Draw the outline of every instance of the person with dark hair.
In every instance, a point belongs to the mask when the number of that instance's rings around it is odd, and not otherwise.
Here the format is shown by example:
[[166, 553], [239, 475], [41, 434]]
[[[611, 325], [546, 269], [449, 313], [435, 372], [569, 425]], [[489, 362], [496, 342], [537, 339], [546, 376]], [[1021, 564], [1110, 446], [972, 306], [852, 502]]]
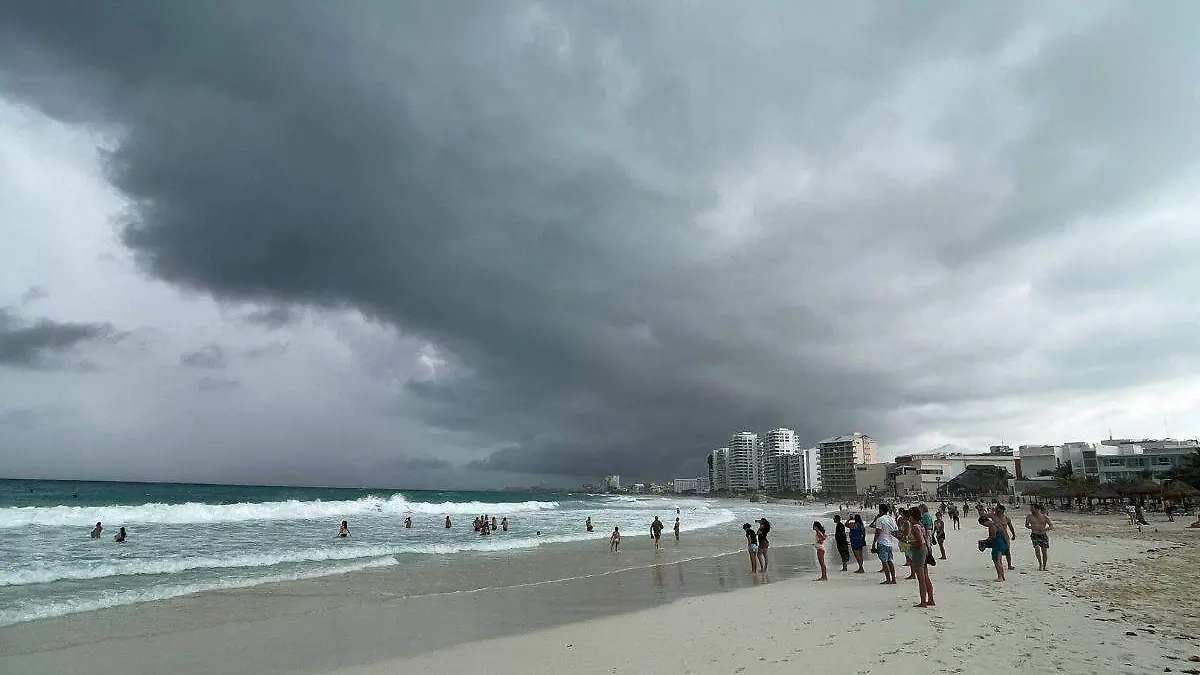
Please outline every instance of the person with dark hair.
[[768, 564], [768, 553], [769, 545], [768, 535], [771, 529], [771, 525], [767, 519], [763, 518], [756, 521], [758, 524], [758, 529], [756, 534], [757, 538], [759, 565], [759, 571], [766, 572]]
[[850, 547], [846, 525], [843, 523], [840, 515], [834, 515], [833, 519], [835, 526], [835, 543], [839, 553], [842, 563], [841, 571], [848, 571], [848, 565], [850, 558]]
[[744, 534], [747, 540], [747, 549], [750, 561], [751, 569], [751, 573], [757, 573], [758, 569], [758, 554], [757, 534], [749, 523], [744, 523], [743, 528]]
[[818, 521], [814, 521], [812, 528], [815, 534], [815, 546], [817, 557], [821, 572], [821, 576], [816, 581], [827, 581], [827, 569], [825, 559], [825, 548], [826, 532], [824, 526]]
[[347, 521], [343, 520], [340, 525], [337, 537], [341, 538], [345, 538], [350, 536], [350, 532]]
[[929, 579], [927, 561], [929, 554], [926, 530], [921, 522], [922, 512], [919, 507], [914, 507], [908, 511], [910, 523], [907, 533], [908, 554], [913, 572], [918, 582], [919, 590], [919, 603], [916, 607], [927, 607], [934, 606], [933, 592], [932, 585]]
[[993, 518], [985, 514], [980, 516], [978, 520], [980, 524], [988, 529], [987, 537], [979, 542], [979, 548], [981, 552], [987, 548], [991, 548], [991, 555], [997, 575], [997, 583], [1006, 581], [1003, 557], [1008, 553], [1009, 545], [1008, 533], [1005, 528], [996, 523]]
[[895, 539], [894, 534], [898, 528], [897, 521], [890, 515], [891, 507], [885, 503], [879, 505], [879, 514], [873, 522], [874, 532], [873, 546], [882, 564], [885, 579], [881, 584], [897, 584], [894, 560]]
[[865, 542], [866, 530], [861, 515], [856, 513], [852, 519], [848, 529], [850, 544], [854, 557], [858, 565], [858, 569], [854, 573], [861, 574], [865, 573], [864, 564], [863, 551], [866, 546]]
[[942, 512], [939, 511], [936, 516], [933, 531], [933, 538], [939, 548], [940, 554], [939, 559], [944, 560], [948, 558], [946, 556], [945, 543], [946, 536], [945, 531], [945, 524]]
[[[1011, 520], [1007, 515], [1005, 506], [997, 502], [991, 519], [1000, 527], [1005, 530], [1006, 539], [1010, 543], [1016, 536], [1016, 532]], [[1015, 569], [1012, 563], [1011, 550], [1011, 546], [1007, 545], [1004, 548], [1004, 556], [1009, 570]]]

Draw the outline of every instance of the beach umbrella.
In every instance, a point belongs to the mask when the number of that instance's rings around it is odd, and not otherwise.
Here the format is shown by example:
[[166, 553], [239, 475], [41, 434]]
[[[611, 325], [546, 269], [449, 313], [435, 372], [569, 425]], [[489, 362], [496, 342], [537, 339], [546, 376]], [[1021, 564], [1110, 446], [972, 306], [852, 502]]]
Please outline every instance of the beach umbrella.
[[1163, 490], [1162, 486], [1156, 483], [1149, 481], [1144, 481], [1125, 484], [1120, 484], [1115, 487], [1117, 491], [1121, 496], [1142, 495], [1152, 495], [1157, 494]]
[[1096, 499], [1105, 500], [1119, 499], [1121, 496], [1113, 485], [1109, 483], [1105, 483], [1097, 486], [1089, 491], [1088, 497]]
[[1200, 490], [1199, 490], [1184, 482], [1179, 480], [1173, 480], [1167, 485], [1163, 487], [1159, 495], [1162, 499], [1179, 500], [1194, 498], [1200, 496]]

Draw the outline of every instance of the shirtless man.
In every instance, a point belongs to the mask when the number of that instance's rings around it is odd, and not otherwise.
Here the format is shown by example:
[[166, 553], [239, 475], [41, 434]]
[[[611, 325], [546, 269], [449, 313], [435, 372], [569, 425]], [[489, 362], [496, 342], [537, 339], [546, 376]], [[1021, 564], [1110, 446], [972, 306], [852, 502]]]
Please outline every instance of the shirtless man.
[[1008, 533], [1007, 537], [1010, 544], [1003, 553], [1009, 570], [1015, 569], [1012, 564], [1011, 551], [1011, 542], [1015, 540], [1016, 536], [1015, 528], [1012, 523], [1011, 519], [1006, 514], [1004, 504], [997, 503], [994, 511], [992, 515], [992, 519], [996, 526], [1004, 530]]
[[1053, 529], [1053, 524], [1043, 509], [1037, 504], [1030, 504], [1029, 511], [1025, 521], [1025, 527], [1031, 530], [1030, 537], [1038, 563], [1038, 571], [1046, 571], [1048, 562], [1048, 550], [1049, 546], [1048, 531]]
[[651, 532], [651, 536], [654, 542], [654, 547], [656, 551], [661, 549], [661, 545], [660, 540], [662, 531], [664, 526], [658, 516], [655, 516], [650, 528]]

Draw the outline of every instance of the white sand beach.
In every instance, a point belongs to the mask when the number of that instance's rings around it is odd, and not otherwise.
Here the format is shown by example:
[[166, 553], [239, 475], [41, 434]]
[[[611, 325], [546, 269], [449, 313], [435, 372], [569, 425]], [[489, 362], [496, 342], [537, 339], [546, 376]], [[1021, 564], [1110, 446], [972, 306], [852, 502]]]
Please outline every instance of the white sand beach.
[[[974, 547], [982, 531], [972, 520], [948, 535], [949, 558], [932, 569], [938, 607], [918, 610], [915, 581], [881, 587], [875, 559], [868, 562], [866, 575], [842, 573], [832, 564], [828, 583], [812, 582], [816, 574], [752, 581], [749, 571], [729, 557], [716, 570], [734, 590], [637, 605], [642, 595], [667, 587], [676, 573], [692, 582], [700, 568], [667, 566], [663, 587], [662, 570], [646, 569], [628, 578], [610, 575], [563, 584], [401, 602], [331, 601], [345, 596], [339, 582], [293, 584], [261, 590], [198, 595], [161, 603], [0, 628], [0, 673], [252, 673], [366, 675], [431, 672], [488, 674], [793, 673], [809, 668], [824, 674], [1033, 673], [1200, 673], [1200, 616], [1194, 609], [1200, 531], [1186, 531], [1184, 522], [1156, 522], [1142, 534], [1131, 530], [1119, 517], [1057, 516], [1049, 572], [1037, 572], [1027, 537], [1023, 532], [1014, 546], [1015, 570], [1004, 585], [995, 582], [989, 558]], [[509, 624], [502, 637], [450, 639], [467, 624], [494, 624], [502, 620]], [[629, 610], [600, 614], [572, 611], [573, 604], [601, 603], [601, 595]], [[154, 625], [141, 633], [115, 628], [132, 617]]]
[[867, 566], [868, 576], [831, 571], [829, 583], [791, 580], [733, 593], [686, 599], [664, 607], [495, 640], [473, 643], [405, 660], [339, 671], [338, 675], [370, 675], [442, 671], [500, 675], [678, 673], [706, 674], [819, 672], [832, 675], [888, 672], [894, 675], [938, 673], [1200, 673], [1200, 656], [1200, 612], [1195, 611], [1199, 532], [1185, 530], [1185, 522], [1157, 523], [1139, 535], [1116, 517], [1058, 516], [1059, 530], [1052, 539], [1051, 570], [1037, 573], [1027, 535], [1022, 532], [1014, 548], [1015, 571], [1003, 585], [995, 582], [989, 559], [973, 547], [982, 530], [972, 521], [964, 521], [962, 531], [948, 533], [949, 560], [939, 562], [933, 572], [938, 608], [918, 610], [915, 581], [889, 587], [877, 585], [878, 560]]

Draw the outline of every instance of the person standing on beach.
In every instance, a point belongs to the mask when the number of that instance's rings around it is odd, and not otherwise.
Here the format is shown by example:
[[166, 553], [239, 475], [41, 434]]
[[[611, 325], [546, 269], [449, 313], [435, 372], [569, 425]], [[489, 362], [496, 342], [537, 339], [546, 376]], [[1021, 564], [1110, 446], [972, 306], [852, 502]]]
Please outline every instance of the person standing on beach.
[[850, 558], [850, 544], [846, 525], [843, 523], [840, 515], [834, 515], [833, 519], [835, 526], [835, 543], [839, 553], [842, 563], [841, 571], [845, 572], [848, 571], [848, 565]]
[[619, 531], [619, 527], [615, 527], [610, 537], [610, 553], [614, 553], [619, 552], [619, 548], [621, 540], [621, 536]]
[[680, 518], [676, 517], [674, 524], [674, 535], [677, 542], [680, 540]]
[[743, 528], [744, 533], [747, 540], [747, 549], [749, 557], [752, 574], [758, 572], [758, 555], [757, 534], [749, 523], [744, 523]]
[[651, 537], [654, 543], [654, 547], [656, 551], [661, 550], [661, 545], [660, 540], [662, 531], [664, 526], [658, 516], [655, 516], [650, 528], [651, 532]]
[[102, 527], [102, 523], [98, 521], [90, 532], [90, 538], [96, 539], [100, 538], [103, 528]]
[[822, 524], [818, 521], [814, 521], [812, 527], [815, 537], [815, 544], [814, 544], [821, 573], [817, 581], [828, 581], [825, 556], [825, 551], [826, 531]]
[[915, 607], [925, 607], [934, 606], [933, 591], [928, 575], [926, 560], [929, 553], [925, 527], [920, 523], [923, 513], [919, 507], [914, 507], [910, 512], [910, 524], [907, 541], [910, 561], [919, 586], [919, 603]]
[[885, 579], [881, 584], [897, 584], [894, 560], [894, 534], [898, 528], [897, 522], [890, 514], [890, 506], [886, 504], [879, 504], [879, 514], [874, 521], [874, 535], [873, 546], [882, 564]]
[[[1016, 535], [1015, 528], [1012, 523], [1010, 518], [1006, 515], [1006, 509], [1003, 504], [997, 503], [993, 515], [993, 520], [998, 525], [1005, 530], [1006, 538], [1008, 542], [1014, 541]], [[1008, 570], [1014, 570], [1015, 569], [1012, 563], [1010, 544], [1004, 547], [1004, 554]]]
[[991, 555], [997, 575], [997, 583], [1006, 581], [1005, 572], [1005, 566], [1002, 560], [1009, 548], [1009, 540], [1008, 533], [1005, 528], [996, 523], [994, 519], [985, 514], [979, 517], [979, 523], [988, 529], [987, 537], [978, 543], [981, 552], [987, 548], [991, 547]]
[[848, 530], [850, 543], [858, 568], [854, 573], [861, 574], [865, 574], [863, 552], [865, 545], [865, 527], [860, 514], [855, 513]]
[[759, 561], [759, 571], [766, 572], [768, 564], [768, 551], [770, 544], [768, 538], [771, 529], [771, 525], [767, 519], [763, 518], [757, 521], [758, 527], [756, 535], [757, 539], [757, 553]]
[[946, 553], [944, 544], [946, 539], [945, 528], [945, 524], [942, 513], [938, 512], [936, 516], [933, 531], [933, 537], [939, 548], [940, 554], [939, 559], [946, 560]]
[[1054, 527], [1045, 511], [1037, 503], [1030, 503], [1029, 512], [1025, 521], [1025, 527], [1031, 530], [1030, 538], [1038, 564], [1038, 571], [1046, 571], [1048, 563], [1048, 550], [1049, 546], [1048, 531]]
[[957, 505], [953, 504], [950, 504], [949, 509], [949, 515], [954, 530], [960, 530], [960, 514]]

